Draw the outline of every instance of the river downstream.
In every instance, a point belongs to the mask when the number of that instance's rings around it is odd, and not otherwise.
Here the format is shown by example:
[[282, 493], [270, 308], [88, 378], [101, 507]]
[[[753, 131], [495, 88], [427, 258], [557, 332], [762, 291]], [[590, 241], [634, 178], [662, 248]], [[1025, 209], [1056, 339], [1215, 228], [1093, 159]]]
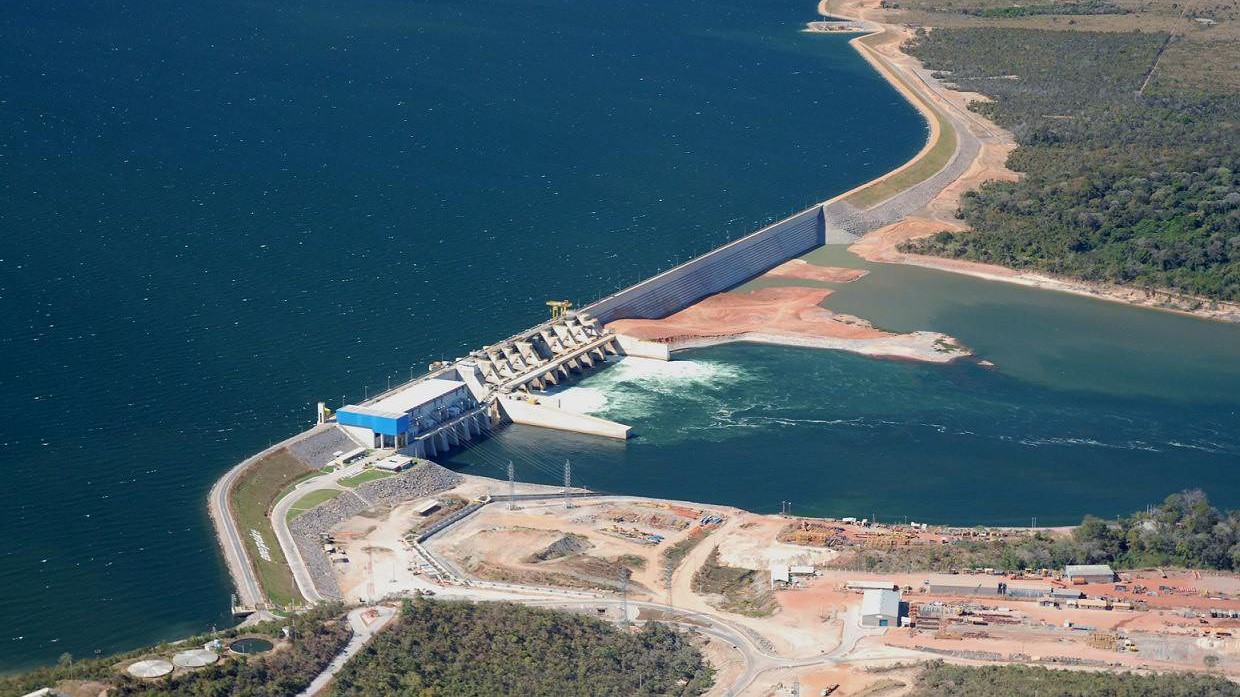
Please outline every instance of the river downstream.
[[573, 394], [591, 412], [632, 425], [637, 438], [623, 445], [517, 427], [452, 459], [468, 471], [502, 476], [499, 465], [511, 458], [522, 475], [553, 483], [556, 475], [535, 464], [570, 459], [578, 482], [601, 490], [724, 503], [769, 513], [787, 499], [800, 514], [966, 524], [1071, 524], [1087, 513], [1108, 516], [1129, 512], [1184, 488], [1201, 487], [1220, 505], [1240, 506], [1240, 327], [1070, 295], [980, 280], [921, 268], [866, 263], [839, 246], [811, 254], [819, 263], [870, 269], [864, 279], [840, 285], [824, 305], [899, 332], [930, 328], [957, 337], [974, 350], [978, 358], [941, 366], [870, 359], [842, 352], [739, 344], [674, 354], [674, 362], [633, 361], [584, 380]]

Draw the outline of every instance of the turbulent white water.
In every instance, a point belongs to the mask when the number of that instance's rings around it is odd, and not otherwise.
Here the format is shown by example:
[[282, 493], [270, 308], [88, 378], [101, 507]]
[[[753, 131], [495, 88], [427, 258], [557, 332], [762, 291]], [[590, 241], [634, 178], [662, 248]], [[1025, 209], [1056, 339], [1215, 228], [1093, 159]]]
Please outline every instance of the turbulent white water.
[[567, 410], [592, 414], [619, 421], [646, 416], [656, 409], [666, 409], [669, 400], [694, 403], [696, 409], [708, 412], [713, 404], [720, 402], [719, 388], [730, 387], [749, 379], [740, 365], [725, 362], [684, 360], [663, 361], [636, 357], [623, 357], [579, 383], [553, 393], [561, 402], [561, 407]]

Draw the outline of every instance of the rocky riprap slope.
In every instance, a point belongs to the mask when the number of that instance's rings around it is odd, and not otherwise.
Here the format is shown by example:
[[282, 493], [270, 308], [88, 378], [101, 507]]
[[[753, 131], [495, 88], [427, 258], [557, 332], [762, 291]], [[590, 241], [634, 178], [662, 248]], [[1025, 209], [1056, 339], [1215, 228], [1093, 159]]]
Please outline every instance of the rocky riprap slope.
[[362, 484], [353, 491], [348, 491], [300, 515], [290, 523], [290, 529], [318, 593], [326, 598], [341, 598], [341, 592], [335, 578], [331, 561], [323, 551], [320, 536], [352, 517], [373, 506], [386, 504], [391, 505], [432, 495], [455, 487], [463, 481], [460, 476], [432, 462], [425, 461], [398, 475]]

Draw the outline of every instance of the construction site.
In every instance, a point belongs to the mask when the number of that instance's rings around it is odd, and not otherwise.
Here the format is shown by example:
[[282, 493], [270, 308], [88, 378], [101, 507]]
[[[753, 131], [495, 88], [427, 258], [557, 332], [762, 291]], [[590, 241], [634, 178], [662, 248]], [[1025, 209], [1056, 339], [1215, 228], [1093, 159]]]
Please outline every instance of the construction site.
[[1104, 565], [1025, 570], [1015, 574], [980, 568], [880, 573], [850, 568], [860, 550], [950, 546], [981, 537], [1000, 538], [1030, 534], [1028, 530], [941, 527], [920, 524], [878, 525], [867, 519], [815, 519], [756, 514], [728, 507], [619, 496], [597, 496], [581, 491], [463, 476], [449, 490], [357, 513], [326, 531], [322, 540], [343, 598], [350, 601], [373, 601], [425, 594], [476, 599], [522, 599], [632, 620], [658, 619], [707, 628], [720, 624], [745, 639], [711, 643], [710, 631], [703, 635], [723, 686], [762, 666], [747, 694], [854, 694], [880, 686], [878, 694], [899, 694], [910, 683], [907, 667], [932, 658], [972, 664], [1015, 663], [1084, 669], [1209, 670], [1240, 676], [1240, 578], [1230, 574], [1155, 569], [1117, 572]]

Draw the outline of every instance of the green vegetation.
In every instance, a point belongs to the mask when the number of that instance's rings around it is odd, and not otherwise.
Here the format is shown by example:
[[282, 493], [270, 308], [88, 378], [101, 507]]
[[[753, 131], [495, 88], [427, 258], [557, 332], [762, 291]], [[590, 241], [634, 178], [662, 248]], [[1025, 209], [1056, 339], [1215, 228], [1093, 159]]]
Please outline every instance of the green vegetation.
[[[278, 544], [269, 519], [269, 513], [274, 503], [285, 490], [297, 481], [318, 472], [308, 466], [286, 449], [281, 449], [256, 462], [241, 475], [234, 484], [231, 497], [233, 514], [249, 556], [255, 567], [258, 580], [270, 603], [286, 607], [301, 600], [288, 565]], [[270, 561], [264, 560], [250, 530], [257, 530], [264, 541]]]
[[1061, 670], [1017, 665], [975, 667], [949, 664], [942, 661], [932, 661], [920, 672], [910, 697], [992, 697], [996, 695], [1041, 695], [1045, 697], [1093, 697], [1099, 695], [1111, 697], [1240, 697], [1240, 686], [1221, 677], [1192, 673], [1143, 674]]
[[633, 554], [623, 554], [614, 559], [615, 563], [633, 570], [640, 570], [646, 567], [647, 561], [645, 557]]
[[1083, 2], [1050, 3], [1045, 4], [980, 7], [967, 7], [959, 10], [964, 14], [980, 17], [993, 18], [1005, 18], [1044, 15], [1057, 15], [1061, 16], [1084, 15], [1121, 14], [1129, 11], [1113, 3], [1100, 0], [1087, 0]]
[[992, 568], [1008, 571], [1060, 567], [1066, 564], [1107, 563], [1119, 568], [1139, 568], [1163, 566], [1240, 571], [1240, 510], [1221, 511], [1210, 505], [1204, 493], [1196, 489], [1170, 495], [1160, 506], [1111, 521], [1088, 516], [1068, 535], [1057, 535], [1045, 533], [995, 539], [968, 539], [948, 545], [913, 546], [884, 551], [866, 550], [848, 563], [848, 567], [880, 571]]
[[368, 482], [386, 478], [392, 476], [394, 473], [376, 469], [367, 469], [354, 476], [342, 478], [338, 480], [340, 484], [349, 488], [354, 488]]
[[695, 573], [690, 588], [697, 594], [714, 594], [722, 597], [722, 602], [715, 606], [720, 609], [751, 617], [763, 617], [772, 615], [779, 607], [763, 575], [754, 570], [727, 566], [721, 563], [717, 546], [703, 564]]
[[683, 561], [686, 556], [710, 534], [710, 529], [700, 527], [692, 530], [688, 536], [676, 543], [664, 549], [661, 554], [661, 564], [663, 572], [663, 579], [665, 587], [670, 587], [672, 577], [675, 571]]
[[854, 693], [853, 697], [879, 697], [893, 693], [907, 686], [904, 682], [897, 680], [888, 678], [884, 678], [866, 687], [859, 692]]
[[462, 697], [500, 695], [578, 696], [699, 695], [709, 689], [714, 675], [686, 634], [652, 621], [630, 635], [592, 617], [504, 603], [475, 603], [420, 600], [406, 602], [399, 619], [349, 662], [336, 677], [333, 694], [343, 697]]
[[[957, 136], [955, 131], [938, 109], [922, 101], [932, 114], [937, 124], [939, 136], [929, 150], [924, 153], [910, 166], [880, 181], [866, 187], [848, 196], [845, 200], [856, 207], [863, 209], [868, 208], [897, 194], [932, 176], [946, 165], [957, 148]], [[889, 75], [904, 86], [907, 91], [912, 91], [902, 77], [892, 70]], [[861, 39], [862, 44], [879, 40], [882, 35], [874, 35]], [[875, 59], [881, 60], [875, 52]]]
[[692, 550], [706, 538], [710, 531], [701, 527], [693, 531], [685, 538], [663, 550], [662, 555], [662, 560], [665, 567], [674, 570]]
[[[325, 604], [292, 619], [283, 619], [250, 626], [242, 630], [234, 628], [212, 635], [205, 634], [191, 637], [175, 645], [163, 644], [105, 657], [75, 660], [66, 653], [56, 666], [0, 677], [0, 695], [21, 695], [43, 687], [55, 687], [67, 681], [92, 681], [110, 688], [109, 695], [128, 697], [245, 695], [251, 697], [262, 697], [295, 694], [313, 679], [348, 640], [350, 632], [346, 624], [338, 621], [344, 610], [340, 604]], [[241, 635], [265, 635], [274, 641], [283, 640], [285, 626], [293, 626], [293, 638], [289, 646], [271, 654], [247, 658], [230, 656], [207, 668], [151, 682], [132, 679], [119, 668], [137, 659], [152, 658], [168, 659], [177, 651], [200, 646], [217, 637], [226, 642]]]
[[[217, 695], [245, 695], [251, 697], [275, 697], [295, 694], [306, 687], [344, 647], [352, 633], [347, 622], [339, 617], [343, 611], [342, 605], [336, 604], [317, 608], [310, 612], [290, 619], [267, 623], [263, 632], [273, 637], [281, 636], [281, 627], [291, 626], [293, 638], [287, 648], [249, 659], [231, 658], [199, 670], [152, 682], [138, 680], [125, 675], [114, 681], [117, 686], [108, 694], [114, 697], [213, 697]], [[252, 633], [252, 628], [247, 628], [247, 634]]]
[[1048, 272], [1093, 281], [1120, 283], [1153, 291], [1166, 290], [1220, 300], [1240, 301], [1240, 175], [1235, 168], [1240, 156], [1240, 94], [1230, 90], [1140, 90], [1171, 37], [1165, 33], [1051, 31], [1008, 28], [942, 29], [919, 34], [908, 50], [965, 90], [985, 93], [995, 100], [971, 106], [1014, 133], [1020, 146], [1009, 158], [1009, 167], [1025, 174], [1019, 182], [990, 182], [963, 197], [959, 214], [974, 232], [945, 232], [901, 246], [906, 250]]
[[333, 499], [343, 493], [339, 490], [331, 489], [321, 489], [312, 491], [298, 499], [288, 510], [286, 516], [287, 520], [291, 521], [303, 513], [314, 508], [320, 504]]

